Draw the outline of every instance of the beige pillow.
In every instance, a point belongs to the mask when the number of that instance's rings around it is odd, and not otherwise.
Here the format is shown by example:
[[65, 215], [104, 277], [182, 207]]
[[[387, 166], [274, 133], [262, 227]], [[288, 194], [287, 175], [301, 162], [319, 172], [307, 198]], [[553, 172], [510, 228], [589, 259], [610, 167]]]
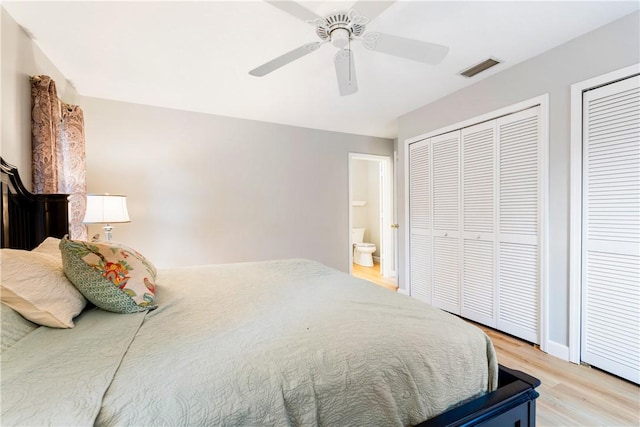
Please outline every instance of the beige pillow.
[[81, 312], [87, 302], [81, 294], [65, 276], [60, 261], [51, 255], [37, 252], [11, 249], [0, 249], [0, 262], [1, 284], [0, 295], [1, 301], [19, 313], [28, 320], [41, 325], [59, 328], [70, 328], [74, 327], [73, 318]]
[[52, 237], [48, 237], [41, 243], [37, 247], [32, 250], [34, 252], [43, 253], [48, 255], [53, 256], [62, 263], [61, 253], [59, 247], [61, 239]]

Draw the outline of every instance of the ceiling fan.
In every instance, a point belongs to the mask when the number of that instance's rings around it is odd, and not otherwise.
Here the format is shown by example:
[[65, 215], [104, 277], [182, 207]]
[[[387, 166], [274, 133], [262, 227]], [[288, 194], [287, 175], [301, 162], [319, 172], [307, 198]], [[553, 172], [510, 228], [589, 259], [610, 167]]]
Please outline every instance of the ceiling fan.
[[339, 49], [334, 57], [334, 61], [340, 95], [344, 96], [356, 93], [358, 89], [355, 71], [353, 52], [350, 47], [352, 41], [359, 41], [367, 49], [424, 63], [435, 65], [442, 61], [448, 52], [448, 47], [440, 45], [402, 37], [376, 32], [365, 33], [366, 25], [396, 1], [394, 0], [379, 1], [359, 0], [349, 12], [335, 12], [323, 17], [316, 14], [295, 1], [287, 0], [264, 0], [268, 3], [314, 26], [316, 34], [321, 41], [307, 43], [280, 56], [250, 71], [250, 75], [258, 77], [264, 76], [296, 60], [317, 50], [323, 45], [330, 42], [333, 46]]

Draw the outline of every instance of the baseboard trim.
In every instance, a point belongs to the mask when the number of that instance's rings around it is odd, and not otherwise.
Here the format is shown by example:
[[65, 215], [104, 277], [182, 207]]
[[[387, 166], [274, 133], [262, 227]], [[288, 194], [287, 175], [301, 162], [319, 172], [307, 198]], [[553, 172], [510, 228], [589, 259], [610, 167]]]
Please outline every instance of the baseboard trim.
[[398, 293], [403, 294], [409, 296], [409, 292], [406, 290], [402, 288], [398, 288], [397, 291]]
[[559, 358], [566, 361], [569, 361], [569, 347], [565, 345], [552, 341], [548, 341], [546, 347], [547, 353], [551, 355]]

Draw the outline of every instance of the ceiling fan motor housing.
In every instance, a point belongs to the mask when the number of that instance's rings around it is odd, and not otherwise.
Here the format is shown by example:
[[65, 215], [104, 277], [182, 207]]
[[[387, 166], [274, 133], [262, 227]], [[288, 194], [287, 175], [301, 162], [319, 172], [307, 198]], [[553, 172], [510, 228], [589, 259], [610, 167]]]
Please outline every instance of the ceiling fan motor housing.
[[334, 46], [341, 49], [347, 46], [351, 35], [359, 36], [365, 31], [365, 25], [353, 22], [348, 13], [340, 12], [329, 15], [323, 19], [327, 25], [316, 25], [316, 34], [323, 40], [330, 39]]

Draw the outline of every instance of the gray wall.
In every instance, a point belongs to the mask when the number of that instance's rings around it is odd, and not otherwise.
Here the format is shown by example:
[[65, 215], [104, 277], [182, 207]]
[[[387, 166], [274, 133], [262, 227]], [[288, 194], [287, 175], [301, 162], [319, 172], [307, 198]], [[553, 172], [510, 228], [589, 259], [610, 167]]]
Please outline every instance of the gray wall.
[[[87, 149], [87, 183], [90, 192], [126, 193], [132, 223], [115, 225], [114, 239], [136, 248], [161, 267], [299, 257], [311, 258], [344, 271], [349, 271], [349, 241], [348, 152], [388, 155], [393, 153], [393, 140], [308, 129], [85, 97], [81, 101], [85, 114]], [[101, 231], [97, 226], [92, 226], [90, 233]]]
[[58, 95], [63, 101], [72, 104], [79, 98], [77, 92], [60, 72], [42, 52], [39, 48], [5, 10], [0, 5], [1, 25], [1, 97], [0, 153], [5, 160], [17, 166], [25, 185], [31, 190], [31, 99], [30, 76], [42, 74], [51, 76], [56, 82]]
[[[539, 56], [510, 68], [451, 95], [424, 106], [399, 118], [399, 157], [405, 159], [405, 140], [453, 124], [547, 93], [550, 101], [549, 114], [549, 188], [549, 317], [550, 340], [562, 345], [568, 345], [568, 235], [570, 116], [570, 86], [574, 83], [640, 62], [640, 14], [634, 13], [551, 50]], [[405, 234], [400, 232], [400, 288], [407, 289], [405, 266]], [[404, 230], [405, 201], [404, 186], [401, 182], [398, 199], [399, 219]], [[404, 177], [404, 164], [402, 160], [399, 164], [399, 177]]]

